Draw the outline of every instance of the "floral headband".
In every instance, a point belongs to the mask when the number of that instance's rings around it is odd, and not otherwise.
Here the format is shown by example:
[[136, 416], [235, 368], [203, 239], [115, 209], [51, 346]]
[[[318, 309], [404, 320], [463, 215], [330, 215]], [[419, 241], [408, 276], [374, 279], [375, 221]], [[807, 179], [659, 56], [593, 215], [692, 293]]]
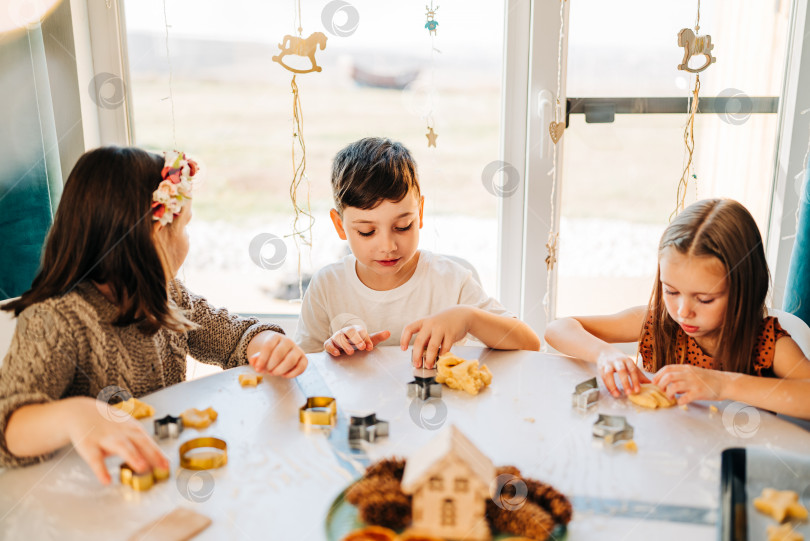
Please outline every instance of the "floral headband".
[[165, 164], [161, 172], [162, 181], [158, 187], [153, 193], [152, 212], [154, 221], [158, 221], [162, 225], [170, 224], [191, 198], [193, 178], [201, 171], [199, 165], [184, 153], [176, 151], [164, 151]]

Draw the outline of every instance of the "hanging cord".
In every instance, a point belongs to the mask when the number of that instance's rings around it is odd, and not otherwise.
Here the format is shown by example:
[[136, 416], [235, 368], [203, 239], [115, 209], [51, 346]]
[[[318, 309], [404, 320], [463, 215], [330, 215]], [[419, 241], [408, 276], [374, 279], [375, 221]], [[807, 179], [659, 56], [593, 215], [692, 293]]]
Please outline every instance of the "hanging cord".
[[173, 71], [169, 47], [169, 27], [167, 13], [166, 0], [163, 0], [164, 23], [165, 29], [165, 43], [167, 60], [169, 75], [169, 97], [171, 108], [172, 129], [173, 145], [175, 149], [178, 148], [176, 136], [176, 126], [175, 107], [173, 95]]
[[[546, 246], [548, 255], [545, 260], [547, 269], [546, 280], [546, 289], [543, 301], [545, 319], [548, 324], [550, 317], [550, 299], [552, 271], [557, 261], [557, 244], [560, 234], [555, 230], [556, 216], [555, 201], [558, 178], [557, 163], [557, 149], [553, 148], [552, 168], [548, 175], [553, 176], [550, 197], [550, 227]], [[565, 0], [560, 0], [560, 22], [558, 44], [557, 80], [555, 115], [555, 123], [559, 123], [562, 117], [561, 93], [562, 81], [562, 51], [564, 32], [564, 16]]]
[[[698, 109], [700, 83], [699, 74], [696, 77], [695, 86], [691, 96], [691, 105], [688, 119], [685, 127], [683, 137], [687, 156], [687, 160], [678, 184], [675, 209], [669, 218], [670, 222], [681, 211], [685, 208], [685, 203], [690, 175], [690, 170], [693, 166], [693, 157], [695, 144], [694, 135], [694, 123], [696, 114]], [[692, 172], [691, 176], [696, 179], [696, 175]]]
[[[691, 94], [688, 120], [684, 128], [684, 137], [685, 153], [687, 158], [685, 166], [678, 184], [676, 195], [676, 205], [674, 210], [669, 217], [670, 222], [681, 211], [685, 208], [687, 191], [690, 177], [695, 181], [695, 191], [697, 197], [697, 176], [694, 172], [693, 157], [695, 145], [694, 136], [694, 124], [695, 118], [698, 108], [700, 83], [699, 74], [696, 74], [695, 85]], [[700, 0], [697, 0], [697, 10], [695, 24], [695, 36], [698, 36], [700, 28]]]
[[[299, 295], [303, 300], [303, 281], [301, 269], [301, 252], [299, 244], [310, 247], [312, 246], [312, 230], [314, 223], [314, 218], [311, 212], [310, 197], [310, 183], [306, 173], [306, 148], [303, 131], [303, 116], [298, 88], [295, 75], [293, 75], [291, 86], [293, 97], [293, 113], [295, 126], [291, 154], [294, 172], [294, 176], [290, 186], [290, 196], [295, 213], [292, 235], [298, 255], [297, 267], [298, 275]], [[301, 206], [298, 200], [298, 194], [301, 183], [306, 180], [306, 201], [305, 206]], [[299, 221], [305, 216], [309, 221], [303, 229], [299, 229]], [[296, 146], [300, 151], [300, 158], [296, 160]]]

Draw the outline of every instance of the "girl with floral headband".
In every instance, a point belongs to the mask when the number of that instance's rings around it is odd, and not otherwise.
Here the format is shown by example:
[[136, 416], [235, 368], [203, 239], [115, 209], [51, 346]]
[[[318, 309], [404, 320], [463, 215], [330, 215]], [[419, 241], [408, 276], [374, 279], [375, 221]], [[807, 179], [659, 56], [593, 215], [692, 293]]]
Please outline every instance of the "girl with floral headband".
[[305, 355], [279, 327], [232, 315], [192, 293], [175, 277], [190, 248], [186, 228], [192, 216], [191, 189], [200, 172], [198, 164], [181, 152], [167, 152], [163, 157], [135, 148], [105, 147], [86, 152], [78, 161], [67, 180], [55, 219], [45, 244], [41, 267], [29, 291], [1, 308], [17, 315], [17, 325], [11, 346], [0, 368], [0, 466], [21, 466], [44, 460], [54, 451], [71, 443], [104, 485], [111, 481], [103, 461], [106, 455], [117, 455], [139, 472], [168, 467], [168, 461], [147, 432], [134, 419], [109, 414], [109, 395], [129, 394], [138, 397], [185, 380], [186, 356], [227, 369], [248, 363], [258, 372], [289, 378], [302, 374], [308, 364]]

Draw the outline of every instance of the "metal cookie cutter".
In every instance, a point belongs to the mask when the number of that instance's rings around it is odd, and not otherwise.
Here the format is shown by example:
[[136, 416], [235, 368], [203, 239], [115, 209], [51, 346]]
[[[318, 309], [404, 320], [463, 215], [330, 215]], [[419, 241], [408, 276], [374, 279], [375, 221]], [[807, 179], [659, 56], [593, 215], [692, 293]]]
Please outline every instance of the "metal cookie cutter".
[[608, 444], [613, 444], [621, 440], [633, 440], [634, 428], [628, 423], [626, 417], [622, 416], [599, 414], [598, 420], [594, 423], [592, 431], [594, 437], [602, 439]]
[[[179, 449], [180, 463], [181, 468], [199, 470], [215, 469], [223, 466], [227, 464], [227, 444], [224, 440], [213, 437], [199, 437], [188, 441], [182, 444]], [[216, 453], [208, 453], [201, 455], [190, 454], [189, 451], [200, 449], [217, 449], [221, 451]]]
[[599, 391], [596, 376], [577, 385], [572, 396], [572, 406], [582, 410], [585, 410], [596, 404], [599, 399]]
[[373, 443], [379, 438], [389, 436], [389, 424], [387, 421], [377, 420], [375, 412], [366, 416], [351, 416], [348, 435], [350, 444], [355, 445], [359, 445], [360, 441], [363, 440]]
[[154, 433], [159, 439], [172, 438], [177, 438], [184, 429], [182, 418], [178, 417], [174, 417], [170, 415], [167, 415], [160, 419], [156, 419], [154, 422]]
[[414, 370], [414, 380], [407, 384], [407, 396], [410, 398], [418, 397], [423, 400], [441, 397], [442, 393], [442, 385], [436, 382], [437, 369], [433, 369], [429, 370], [424, 368], [418, 368]]
[[302, 424], [310, 425], [330, 426], [336, 424], [337, 412], [336, 400], [333, 397], [319, 396], [308, 397], [305, 405], [300, 408], [299, 413], [299, 419]]
[[137, 473], [133, 468], [126, 463], [120, 465], [120, 480], [122, 485], [126, 485], [137, 491], [145, 491], [149, 489], [156, 483], [168, 479], [170, 475], [169, 470], [165, 470], [161, 468], [156, 468], [151, 471], [141, 474]]

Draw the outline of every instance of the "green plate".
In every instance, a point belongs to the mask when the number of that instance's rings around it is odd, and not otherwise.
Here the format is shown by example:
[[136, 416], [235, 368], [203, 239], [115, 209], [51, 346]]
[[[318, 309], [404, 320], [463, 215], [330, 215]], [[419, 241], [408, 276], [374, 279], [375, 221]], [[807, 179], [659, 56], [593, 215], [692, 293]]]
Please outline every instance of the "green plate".
[[[348, 486], [334, 500], [327, 514], [325, 524], [326, 537], [327, 541], [340, 541], [349, 533], [354, 530], [368, 526], [359, 519], [357, 508], [349, 502], [345, 500], [346, 493], [352, 485]], [[549, 539], [551, 541], [565, 541], [566, 537], [566, 530], [565, 526], [557, 525]], [[493, 537], [493, 541], [503, 540], [515, 536], [508, 534], [498, 534]]]

